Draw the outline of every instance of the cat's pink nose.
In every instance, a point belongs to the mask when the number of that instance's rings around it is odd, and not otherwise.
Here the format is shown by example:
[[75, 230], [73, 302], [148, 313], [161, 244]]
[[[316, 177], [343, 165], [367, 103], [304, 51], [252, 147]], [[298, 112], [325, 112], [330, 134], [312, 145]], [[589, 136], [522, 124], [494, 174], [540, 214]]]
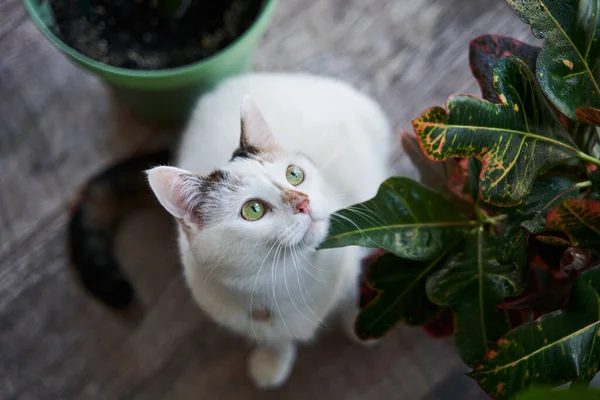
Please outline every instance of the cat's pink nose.
[[306, 198], [306, 200], [302, 200], [301, 202], [297, 203], [295, 207], [296, 211], [296, 212], [300, 212], [308, 215], [309, 214], [310, 214], [309, 202]]

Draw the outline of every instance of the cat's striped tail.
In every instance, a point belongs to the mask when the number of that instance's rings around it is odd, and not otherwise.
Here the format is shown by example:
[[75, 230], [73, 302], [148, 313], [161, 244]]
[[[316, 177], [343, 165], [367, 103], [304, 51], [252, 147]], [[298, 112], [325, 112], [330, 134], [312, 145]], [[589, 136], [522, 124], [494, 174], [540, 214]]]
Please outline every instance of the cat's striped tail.
[[122, 269], [114, 253], [113, 243], [117, 229], [126, 216], [134, 211], [157, 203], [148, 185], [144, 171], [154, 166], [168, 164], [171, 154], [169, 150], [163, 150], [156, 152], [138, 156], [112, 166], [96, 175], [87, 183], [73, 211], [68, 230], [71, 261], [78, 277], [87, 290], [108, 306], [115, 308], [123, 308], [130, 304], [134, 297], [134, 290], [127, 276]]

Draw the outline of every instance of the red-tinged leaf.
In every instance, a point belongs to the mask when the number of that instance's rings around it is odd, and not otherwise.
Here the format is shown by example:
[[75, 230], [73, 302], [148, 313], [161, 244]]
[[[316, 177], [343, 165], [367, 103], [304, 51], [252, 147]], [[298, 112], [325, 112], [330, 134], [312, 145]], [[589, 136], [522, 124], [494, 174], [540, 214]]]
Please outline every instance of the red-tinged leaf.
[[575, 379], [588, 380], [595, 375], [600, 364], [600, 299], [597, 290], [600, 289], [596, 270], [590, 273], [586, 272], [578, 277], [574, 285], [568, 308], [547, 314], [533, 322], [524, 324], [503, 336], [487, 354], [486, 358], [470, 374], [490, 396], [499, 399], [508, 399], [532, 385], [558, 385]]
[[437, 191], [446, 197], [450, 194], [446, 183], [454, 165], [451, 160], [441, 163], [433, 163], [428, 157], [424, 155], [420, 148], [418, 141], [415, 135], [403, 130], [401, 133], [401, 143], [406, 153], [419, 172], [421, 182], [430, 188]]
[[580, 107], [592, 107], [600, 110], [600, 89], [599, 85], [600, 67], [600, 47], [597, 43], [600, 39], [600, 1], [596, 0], [506, 0], [509, 4], [526, 23], [532, 25], [532, 30], [537, 37], [545, 39], [543, 48], [537, 59], [536, 77], [550, 101], [563, 113], [573, 119], [577, 118], [576, 109]]
[[542, 242], [550, 245], [559, 246], [563, 246], [565, 247], [570, 245], [571, 244], [569, 240], [556, 236], [546, 235], [540, 234], [535, 236], [536, 239]]
[[378, 293], [376, 289], [372, 288], [369, 283], [367, 277], [368, 271], [372, 264], [381, 256], [385, 254], [385, 250], [379, 249], [374, 251], [367, 257], [362, 260], [362, 272], [360, 279], [360, 309], [364, 309], [369, 303], [375, 299]]
[[443, 196], [455, 204], [458, 209], [467, 216], [473, 214], [473, 205], [474, 201], [469, 192], [464, 189], [467, 179], [467, 172], [463, 168], [460, 159], [450, 158], [443, 162], [436, 163], [431, 161], [422, 151], [415, 135], [405, 131], [401, 131], [401, 143], [406, 153], [419, 172], [421, 182], [427, 186], [437, 191]]
[[579, 155], [579, 151], [567, 133], [557, 120], [538, 87], [526, 63], [517, 57], [506, 57], [497, 62], [494, 71], [497, 81], [496, 86], [502, 104], [498, 105], [468, 96], [452, 96], [447, 103], [448, 111], [439, 107], [431, 108], [412, 122], [423, 150], [433, 161], [443, 161], [450, 157], [477, 157], [482, 163], [479, 184], [480, 197], [486, 202], [496, 206], [511, 207], [520, 204], [529, 192], [537, 176], [559, 163]]
[[521, 294], [523, 295], [530, 294], [534, 292], [542, 290], [548, 287], [552, 283], [553, 279], [553, 272], [545, 261], [539, 255], [535, 255], [531, 260], [529, 264], [530, 278], [528, 281], [528, 288]]
[[493, 68], [497, 61], [504, 57], [514, 55], [522, 59], [530, 66], [531, 70], [535, 69], [537, 56], [541, 48], [524, 43], [509, 37], [498, 35], [484, 35], [475, 39], [470, 43], [469, 54], [470, 67], [480, 86], [482, 91], [482, 96], [484, 99], [494, 103], [501, 103], [500, 99], [494, 87], [494, 81]]
[[580, 107], [575, 110], [576, 117], [579, 121], [596, 126], [600, 126], [600, 110], [595, 108], [589, 107]]
[[474, 201], [470, 193], [468, 182], [468, 158], [457, 159], [459, 158], [453, 158], [446, 161], [452, 162], [453, 167], [450, 171], [447, 181], [447, 187], [456, 197], [472, 205]]
[[[580, 250], [569, 249], [561, 254], [560, 250], [550, 246], [540, 245], [538, 242], [536, 246], [529, 246], [529, 251], [537, 251], [541, 253], [552, 261], [552, 266], [538, 253], [532, 259], [529, 265], [531, 273], [531, 278], [522, 294], [515, 298], [507, 299], [500, 307], [512, 310], [529, 310], [533, 312], [536, 318], [542, 315], [562, 308], [567, 304], [572, 286], [576, 278], [576, 274], [588, 267], [590, 263], [574, 272], [578, 265], [572, 265], [581, 261]], [[560, 262], [555, 261], [560, 258]]]
[[549, 212], [546, 218], [547, 229], [551, 231], [558, 231], [564, 233], [569, 239], [571, 245], [584, 248], [597, 249], [600, 244], [600, 201], [587, 199], [567, 199], [558, 206]]
[[440, 338], [450, 336], [454, 333], [453, 318], [453, 313], [450, 308], [444, 307], [440, 313], [435, 317], [422, 325], [427, 334], [433, 337]]
[[375, 299], [377, 295], [377, 291], [368, 284], [368, 281], [365, 276], [364, 278], [360, 280], [360, 309], [363, 309]]
[[500, 307], [512, 310], [531, 310], [537, 315], [541, 315], [561, 309], [567, 304], [572, 287], [575, 280], [575, 275], [568, 278], [560, 280], [553, 280], [548, 287], [544, 288], [537, 292], [531, 293], [526, 296], [503, 303]]

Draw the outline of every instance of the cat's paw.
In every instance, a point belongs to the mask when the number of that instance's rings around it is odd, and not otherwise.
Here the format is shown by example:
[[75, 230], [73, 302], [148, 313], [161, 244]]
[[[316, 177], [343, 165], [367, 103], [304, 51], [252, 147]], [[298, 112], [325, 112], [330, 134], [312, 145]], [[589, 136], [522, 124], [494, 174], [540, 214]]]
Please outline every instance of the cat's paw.
[[355, 313], [355, 314], [351, 316], [347, 316], [343, 321], [343, 329], [346, 336], [350, 341], [356, 344], [366, 347], [372, 347], [378, 344], [382, 339], [374, 339], [364, 340], [358, 337], [355, 331], [355, 320], [359, 313]]
[[369, 348], [374, 346], [380, 343], [381, 339], [372, 339], [364, 340], [359, 338], [356, 334], [354, 330], [354, 324], [349, 324], [344, 327], [344, 332], [348, 339], [352, 342], [361, 346]]
[[292, 344], [276, 348], [264, 347], [258, 347], [253, 350], [248, 359], [248, 372], [249, 376], [256, 386], [262, 389], [274, 389], [279, 387], [286, 381], [290, 374], [295, 360], [295, 348]]

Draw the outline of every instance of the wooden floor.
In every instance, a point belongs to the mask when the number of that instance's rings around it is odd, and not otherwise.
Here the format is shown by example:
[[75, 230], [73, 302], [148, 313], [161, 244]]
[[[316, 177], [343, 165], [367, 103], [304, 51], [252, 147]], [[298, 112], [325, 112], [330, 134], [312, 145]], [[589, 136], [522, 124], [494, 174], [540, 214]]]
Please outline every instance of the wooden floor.
[[[291, 381], [277, 393], [262, 394], [252, 388], [245, 376], [244, 361], [248, 345], [208, 322], [192, 303], [179, 272], [171, 223], [165, 215], [141, 213], [132, 217], [118, 239], [119, 254], [140, 293], [144, 310], [136, 315], [119, 315], [109, 312], [88, 297], [72, 279], [66, 261], [65, 230], [71, 198], [91, 174], [146, 147], [161, 147], [178, 133], [145, 126], [125, 113], [96, 78], [78, 69], [58, 53], [29, 20], [20, 0], [0, 0], [0, 399], [347, 399], [479, 399], [482, 393], [462, 377], [462, 367], [451, 342], [428, 339], [420, 329], [400, 327], [376, 349], [366, 350], [349, 344], [335, 328], [325, 333], [320, 343], [302, 349]], [[378, 98], [397, 127], [410, 128], [410, 121], [428, 106], [443, 104], [448, 95], [458, 92], [479, 94], [466, 61], [469, 40], [482, 33], [504, 33], [523, 38], [529, 31], [501, 0], [281, 0], [275, 19], [260, 48], [256, 62], [257, 70], [307, 71], [348, 80]]]

